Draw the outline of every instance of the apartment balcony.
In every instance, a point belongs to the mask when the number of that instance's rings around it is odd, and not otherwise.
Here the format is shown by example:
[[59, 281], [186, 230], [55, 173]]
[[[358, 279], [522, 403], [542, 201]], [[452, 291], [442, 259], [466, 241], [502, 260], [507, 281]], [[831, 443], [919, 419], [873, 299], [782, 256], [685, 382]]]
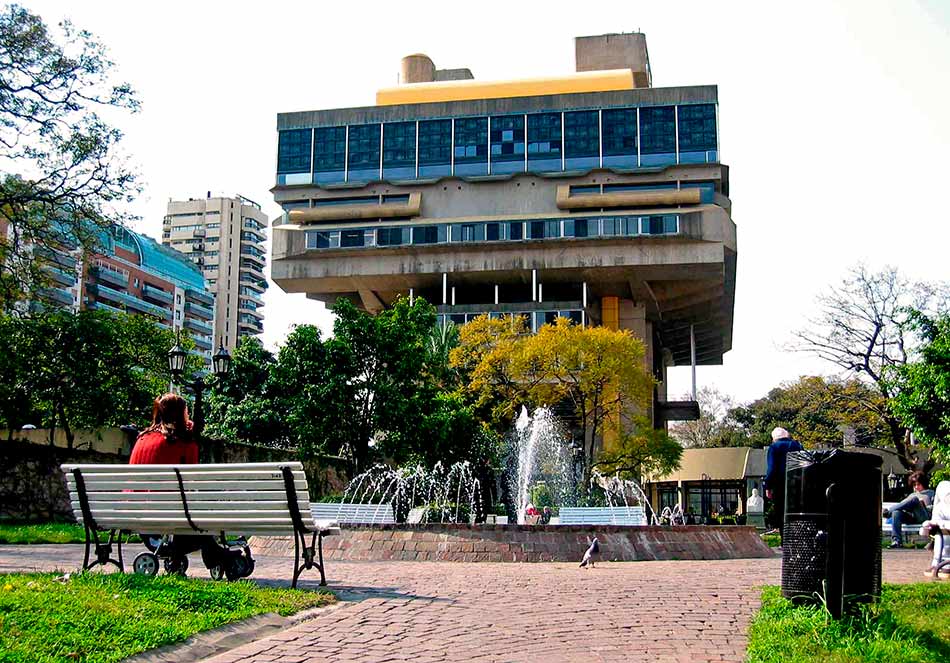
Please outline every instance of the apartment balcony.
[[[93, 310], [100, 310], [107, 311], [111, 313], [125, 313], [125, 310], [104, 303], [99, 301], [91, 301], [86, 307]], [[168, 327], [166, 324], [162, 326]]]
[[99, 266], [94, 266], [90, 268], [90, 273], [96, 280], [118, 286], [124, 288], [128, 286], [129, 281], [129, 277], [128, 273], [121, 273]]
[[78, 260], [73, 256], [67, 253], [50, 249], [46, 247], [34, 247], [34, 254], [46, 259], [50, 263], [63, 269], [75, 269]]
[[76, 284], [76, 277], [75, 273], [65, 271], [51, 266], [48, 266], [43, 269], [55, 282], [63, 286], [70, 287]]
[[186, 301], [191, 300], [210, 307], [214, 305], [214, 296], [204, 291], [189, 289], [185, 293]]
[[240, 305], [238, 310], [240, 314], [245, 314], [253, 316], [256, 319], [260, 321], [264, 318], [263, 314], [255, 309], [249, 308]]
[[242, 251], [240, 255], [242, 266], [247, 262], [249, 266], [253, 267], [258, 264], [261, 271], [265, 264], [265, 260], [264, 256], [259, 256]]
[[239, 318], [238, 323], [239, 331], [244, 333], [259, 334], [263, 332], [263, 326], [261, 322], [253, 319], [254, 318]]
[[213, 327], [198, 319], [186, 317], [184, 320], [184, 326], [193, 331], [209, 336], [213, 335]]
[[263, 294], [268, 288], [268, 283], [264, 280], [259, 280], [243, 273], [240, 276], [240, 285], [256, 289]]
[[214, 316], [213, 309], [192, 302], [186, 301], [184, 308], [186, 313], [190, 313], [204, 320], [212, 320]]
[[125, 305], [127, 309], [131, 309], [142, 313], [146, 313], [157, 317], [162, 320], [167, 319], [171, 317], [171, 311], [166, 308], [149, 303], [130, 294], [118, 291], [98, 283], [92, 293], [98, 298]]
[[210, 352], [213, 348], [213, 343], [210, 339], [200, 336], [192, 336], [192, 338], [198, 348], [202, 350]]
[[193, 230], [193, 237], [197, 238], [200, 237], [205, 237], [206, 235], [206, 229], [202, 228], [198, 228]]
[[144, 283], [143, 288], [143, 298], [157, 303], [172, 304], [174, 301], [174, 295], [168, 292]]
[[38, 291], [41, 299], [61, 305], [67, 306], [71, 306], [75, 303], [72, 294], [65, 290], [58, 288], [45, 288]]

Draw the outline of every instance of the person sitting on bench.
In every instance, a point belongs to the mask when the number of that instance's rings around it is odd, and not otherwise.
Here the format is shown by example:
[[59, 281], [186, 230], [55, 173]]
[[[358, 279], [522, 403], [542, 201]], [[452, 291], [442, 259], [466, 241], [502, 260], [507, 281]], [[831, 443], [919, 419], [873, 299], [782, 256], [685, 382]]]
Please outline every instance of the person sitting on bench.
[[[130, 465], [147, 464], [165, 464], [170, 465], [197, 464], [199, 459], [199, 447], [192, 434], [193, 425], [188, 416], [187, 403], [177, 394], [167, 393], [154, 400], [152, 424], [138, 436], [129, 461]], [[214, 567], [225, 567], [229, 556], [243, 556], [243, 552], [225, 547], [212, 535], [177, 535], [163, 543], [160, 554], [168, 559], [166, 570], [171, 573], [182, 573], [187, 566], [185, 555], [201, 550], [203, 563], [210, 569]], [[140, 534], [148, 548], [154, 552], [161, 542], [161, 538], [151, 534]]]
[[934, 491], [928, 488], [926, 475], [922, 472], [916, 471], [909, 475], [908, 483], [914, 492], [897, 504], [884, 512], [884, 517], [891, 516], [892, 542], [889, 548], [900, 548], [903, 544], [902, 525], [907, 524], [919, 524], [929, 519], [934, 499]]

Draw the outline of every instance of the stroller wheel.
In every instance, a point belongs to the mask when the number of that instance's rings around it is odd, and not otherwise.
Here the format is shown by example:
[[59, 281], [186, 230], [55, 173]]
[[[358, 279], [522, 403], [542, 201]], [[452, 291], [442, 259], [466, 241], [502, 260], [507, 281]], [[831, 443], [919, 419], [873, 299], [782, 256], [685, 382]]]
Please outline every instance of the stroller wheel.
[[136, 574], [150, 576], [154, 576], [158, 573], [159, 565], [159, 561], [158, 556], [150, 552], [142, 552], [135, 557], [133, 561], [133, 569]]
[[250, 576], [253, 571], [254, 567], [253, 561], [242, 554], [231, 556], [226, 563], [225, 570], [226, 576], [229, 581], [233, 581]]
[[175, 558], [166, 558], [163, 562], [165, 573], [171, 575], [175, 574], [185, 576], [190, 563], [186, 556]]
[[209, 573], [212, 579], [218, 581], [222, 580], [226, 577], [223, 565], [220, 564], [209, 567]]

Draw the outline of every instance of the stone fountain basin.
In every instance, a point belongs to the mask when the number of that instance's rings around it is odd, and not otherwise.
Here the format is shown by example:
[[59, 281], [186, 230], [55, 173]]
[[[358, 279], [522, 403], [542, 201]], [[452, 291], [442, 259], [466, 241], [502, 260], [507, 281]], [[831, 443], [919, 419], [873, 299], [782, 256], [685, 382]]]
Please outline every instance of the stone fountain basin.
[[[455, 524], [404, 524], [370, 525], [347, 524], [342, 527], [341, 535], [324, 538], [324, 558], [330, 560], [368, 561], [531, 562], [579, 562], [591, 539], [596, 536], [600, 545], [602, 559], [608, 561], [686, 560], [715, 560], [774, 557], [774, 553], [761, 539], [753, 526], [678, 526], [674, 527], [599, 525], [481, 525]], [[255, 554], [293, 556], [294, 545], [292, 537], [252, 537], [250, 544]]]

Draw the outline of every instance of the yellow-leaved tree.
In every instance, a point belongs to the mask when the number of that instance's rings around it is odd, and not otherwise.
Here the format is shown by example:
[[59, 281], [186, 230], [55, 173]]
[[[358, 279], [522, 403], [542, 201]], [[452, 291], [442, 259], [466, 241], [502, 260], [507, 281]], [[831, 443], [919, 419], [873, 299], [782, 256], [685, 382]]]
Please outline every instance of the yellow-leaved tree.
[[[460, 328], [460, 346], [453, 350], [451, 361], [461, 376], [463, 392], [490, 421], [497, 432], [503, 432], [510, 427], [518, 408], [523, 404], [533, 407], [569, 402], [579, 428], [584, 432], [582, 457], [583, 485], [588, 485], [593, 469], [599, 465], [605, 470], [640, 476], [653, 471], [676, 469], [682, 449], [662, 431], [653, 431], [645, 416], [653, 392], [654, 380], [644, 365], [644, 344], [627, 330], [616, 331], [601, 327], [580, 327], [563, 318], [540, 328], [536, 334], [528, 334], [523, 320], [480, 318]], [[598, 453], [598, 446], [605, 438], [611, 442]]]

